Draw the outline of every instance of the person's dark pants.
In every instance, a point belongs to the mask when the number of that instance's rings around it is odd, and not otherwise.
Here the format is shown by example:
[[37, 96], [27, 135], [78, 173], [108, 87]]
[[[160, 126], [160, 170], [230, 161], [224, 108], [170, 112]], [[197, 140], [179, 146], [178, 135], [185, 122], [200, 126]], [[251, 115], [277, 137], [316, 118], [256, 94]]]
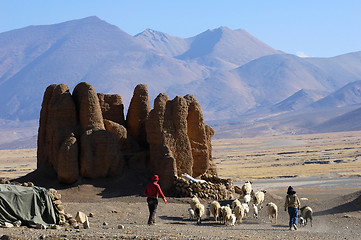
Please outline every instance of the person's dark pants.
[[297, 225], [298, 211], [298, 209], [293, 207], [288, 207], [288, 211], [290, 219], [289, 223], [289, 227], [292, 228], [294, 224]]
[[149, 214], [148, 223], [149, 224], [155, 223], [156, 214], [158, 203], [158, 199], [153, 197], [147, 197], [147, 201], [149, 210]]

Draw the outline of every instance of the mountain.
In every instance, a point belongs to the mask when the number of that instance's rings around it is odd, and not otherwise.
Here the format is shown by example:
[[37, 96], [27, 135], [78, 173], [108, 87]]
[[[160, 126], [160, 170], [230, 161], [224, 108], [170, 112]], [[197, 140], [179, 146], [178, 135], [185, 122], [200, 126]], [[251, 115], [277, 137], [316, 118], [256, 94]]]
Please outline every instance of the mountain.
[[232, 30], [226, 27], [222, 27], [215, 29], [206, 31], [193, 37], [185, 39], [171, 36], [163, 33], [148, 29], [141, 33], [136, 35], [135, 37], [150, 45], [167, 56], [171, 56], [179, 59], [188, 61], [192, 60], [215, 69], [221, 68], [222, 70], [235, 68], [243, 64], [262, 56], [273, 54], [280, 54], [281, 52], [274, 49], [262, 42], [245, 31], [241, 29], [237, 30]]
[[314, 126], [313, 129], [318, 132], [328, 132], [349, 131], [357, 131], [361, 130], [361, 108], [357, 108], [357, 109], [346, 113], [340, 116], [330, 119], [326, 121], [321, 124]]
[[[341, 63], [337, 57], [332, 58], [329, 63], [325, 58], [313, 59], [302, 58], [288, 54], [274, 54], [258, 58], [230, 71], [218, 72], [201, 81], [194, 82], [181, 86], [177, 85], [176, 91], [183, 93], [189, 89], [194, 89], [203, 106], [207, 107], [207, 112], [215, 113], [208, 120], [236, 119], [253, 112], [259, 112], [263, 114], [273, 114], [273, 111], [286, 111], [300, 110], [317, 100], [330, 94], [345, 86], [345, 85], [358, 79], [359, 71], [359, 65], [352, 63], [361, 59], [353, 59], [348, 69], [340, 68], [337, 76], [333, 75], [333, 69], [336, 68], [335, 62]], [[340, 56], [342, 60], [348, 55]], [[352, 53], [350, 55], [354, 56], [359, 55]], [[323, 63], [318, 65], [314, 62]], [[291, 101], [296, 101], [298, 97], [297, 102], [291, 103]], [[288, 110], [286, 108], [287, 103], [289, 106]], [[215, 87], [210, 89], [210, 85]]]
[[251, 35], [244, 30], [241, 29], [237, 30], [231, 30], [226, 27], [222, 27], [215, 29], [206, 31], [196, 36], [189, 39], [190, 43], [190, 48], [185, 52], [177, 57], [178, 59], [189, 60], [196, 60], [200, 63], [210, 66], [215, 67], [219, 65], [224, 66], [226, 62], [231, 66], [236, 67], [263, 56], [280, 53], [272, 48]]
[[361, 80], [359, 81], [352, 82], [343, 87], [339, 89], [333, 93], [311, 104], [312, 108], [321, 108], [342, 107], [347, 106], [355, 104], [361, 104]]
[[177, 59], [162, 55], [118, 28], [95, 17], [90, 17], [84, 19], [48, 26], [29, 27], [0, 34], [0, 57], [8, 68], [3, 67], [0, 77], [0, 106], [1, 118], [26, 120], [38, 118], [43, 94], [47, 86], [54, 83], [67, 83], [71, 91], [78, 82], [85, 81], [91, 83], [97, 91], [105, 93], [118, 93], [128, 102], [135, 86], [140, 83], [147, 83], [151, 93], [156, 94], [164, 91], [174, 83], [194, 81], [201, 78], [204, 67], [189, 63], [185, 63]]
[[180, 55], [189, 49], [190, 43], [191, 42], [186, 39], [185, 39], [173, 36], [157, 31], [150, 29], [146, 29], [146, 30], [134, 36], [137, 39], [141, 41], [145, 44], [150, 46], [162, 53], [170, 57], [174, 57], [178, 55]]
[[327, 92], [323, 91], [306, 89], [301, 89], [295, 93], [291, 96], [280, 102], [271, 107], [272, 111], [275, 112], [291, 111], [298, 110], [304, 108], [309, 105], [326, 96]]
[[306, 60], [315, 66], [321, 69], [327, 69], [327, 73], [332, 79], [336, 79], [342, 86], [350, 82], [356, 81], [361, 79], [361, 51], [349, 53], [334, 57], [330, 58], [306, 58]]
[[[169, 93], [171, 97], [195, 92], [194, 86], [200, 86], [206, 84], [201, 88], [210, 89], [217, 84], [223, 82], [221, 91], [217, 98], [208, 100], [210, 96], [206, 91], [203, 96], [197, 96], [205, 105], [212, 106], [216, 99], [225, 96], [229, 96], [229, 90], [242, 83], [230, 82], [224, 78], [219, 80], [218, 76], [228, 76], [227, 70], [250, 60], [266, 54], [279, 53], [242, 30], [233, 31], [224, 27], [207, 31], [189, 39], [182, 39], [148, 29], [134, 37], [96, 17], [90, 17], [53, 25], [41, 26], [32, 26], [0, 34], [0, 58], [2, 62], [0, 72], [0, 118], [9, 119], [29, 120], [38, 118], [43, 94], [47, 86], [54, 83], [67, 83], [71, 91], [80, 81], [86, 81], [92, 84], [97, 91], [105, 93], [115, 93], [120, 94], [126, 103], [130, 101], [134, 87], [140, 83], [148, 84], [151, 99], [155, 98], [158, 93], [163, 92]], [[236, 98], [241, 102], [248, 102], [248, 98], [253, 96], [243, 95], [244, 91]], [[221, 65], [209, 67], [211, 61], [216, 62], [222, 62], [227, 66]], [[202, 64], [193, 58], [208, 59], [208, 64]], [[199, 45], [208, 46], [207, 51], [196, 50]], [[215, 109], [205, 110], [216, 119]], [[230, 108], [222, 106], [226, 110], [219, 114], [229, 117], [234, 116], [224, 113]], [[218, 75], [212, 75], [216, 68]], [[186, 90], [178, 92], [178, 87]], [[245, 109], [241, 108], [238, 113]]]
[[[347, 83], [355, 80], [355, 76], [349, 76], [342, 78], [338, 78], [332, 75], [329, 71], [333, 65], [327, 65], [327, 59], [318, 59], [324, 63], [324, 65], [318, 65], [314, 64], [315, 60], [310, 61], [308, 58], [300, 58], [296, 56], [288, 54], [279, 54], [261, 57], [242, 66], [232, 71], [244, 82], [253, 89], [253, 94], [258, 100], [258, 105], [271, 104], [282, 100], [302, 89], [318, 90], [330, 92], [334, 91], [343, 86]], [[344, 71], [343, 74], [347, 75], [350, 71]], [[338, 75], [343, 75], [340, 71]]]
[[[352, 114], [354, 117], [347, 123], [342, 124], [342, 119], [346, 120], [347, 118], [346, 114], [356, 109], [361, 107], [361, 104], [357, 105], [340, 108], [319, 109], [316, 111], [303, 110], [283, 112], [281, 113], [273, 113], [269, 111], [261, 111], [253, 112], [250, 114], [242, 115], [238, 120], [234, 119], [234, 121], [222, 121], [212, 122], [212, 125], [216, 133], [214, 138], [218, 139], [227, 138], [258, 137], [287, 135], [304, 134], [310, 134], [322, 132], [339, 131], [360, 131], [361, 127], [359, 123], [360, 112]], [[345, 118], [338, 118], [345, 114]], [[333, 120], [331, 123], [327, 124], [327, 122]]]
[[313, 127], [355, 109], [360, 102], [361, 52], [350, 53], [330, 58], [302, 58], [276, 50], [256, 38], [242, 29], [234, 30], [224, 27], [208, 30], [189, 38], [180, 38], [149, 29], [133, 36], [94, 16], [52, 25], [33, 26], [6, 32], [0, 34], [0, 134], [3, 139], [16, 140], [22, 135], [31, 140], [30, 132], [35, 130], [34, 125], [25, 131], [20, 131], [18, 127], [13, 131], [23, 134], [11, 135], [11, 124], [26, 121], [38, 122], [43, 94], [47, 86], [56, 83], [66, 83], [71, 91], [80, 82], [85, 81], [93, 85], [97, 92], [122, 95], [126, 110], [136, 84], [147, 83], [151, 102], [160, 93], [167, 93], [171, 99], [178, 95], [193, 94], [200, 103], [206, 122], [214, 127], [223, 126], [223, 130], [230, 129], [229, 133], [234, 136], [245, 133], [254, 136], [258, 134], [267, 135], [313, 131]]

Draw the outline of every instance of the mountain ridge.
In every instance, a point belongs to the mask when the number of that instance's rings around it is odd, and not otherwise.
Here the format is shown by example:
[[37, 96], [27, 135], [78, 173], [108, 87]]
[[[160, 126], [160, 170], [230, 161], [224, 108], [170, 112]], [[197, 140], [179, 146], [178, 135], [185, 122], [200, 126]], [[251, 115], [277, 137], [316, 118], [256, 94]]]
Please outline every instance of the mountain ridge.
[[[274, 49], [242, 29], [232, 30], [226, 27], [210, 29], [190, 38], [182, 38], [149, 29], [132, 36], [115, 26], [94, 16], [51, 25], [29, 26], [0, 34], [0, 119], [25, 121], [39, 118], [42, 96], [47, 86], [54, 83], [64, 83], [68, 85], [71, 92], [78, 82], [86, 81], [93, 85], [97, 92], [119, 94], [123, 99], [126, 109], [135, 86], [140, 83], [147, 84], [151, 102], [160, 93], [167, 93], [170, 98], [192, 94], [197, 98], [201, 105], [205, 120], [213, 124], [235, 124], [246, 121], [250, 123], [269, 119], [269, 133], [273, 135], [274, 116], [290, 119], [299, 112], [318, 111], [309, 106], [325, 97], [325, 102], [330, 102], [331, 96], [345, 86], [361, 79], [361, 52], [348, 53], [330, 58], [302, 58]], [[333, 104], [335, 108], [359, 103], [356, 96], [351, 102], [340, 98], [334, 101], [343, 101], [343, 105]], [[299, 132], [306, 132], [309, 130], [299, 128]]]
[[361, 102], [361, 80], [353, 82], [347, 84], [336, 91], [325, 97], [311, 104], [311, 107], [315, 108], [336, 107], [342, 107], [355, 104], [360, 104]]

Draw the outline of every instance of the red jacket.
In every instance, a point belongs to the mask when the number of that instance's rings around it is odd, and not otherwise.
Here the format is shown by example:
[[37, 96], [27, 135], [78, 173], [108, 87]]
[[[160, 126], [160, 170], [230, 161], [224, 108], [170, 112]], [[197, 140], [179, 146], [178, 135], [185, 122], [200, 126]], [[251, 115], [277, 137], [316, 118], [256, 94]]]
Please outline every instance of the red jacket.
[[146, 197], [158, 197], [159, 195], [164, 199], [165, 197], [158, 183], [154, 182], [152, 182], [150, 183], [146, 186], [144, 193], [148, 196]]

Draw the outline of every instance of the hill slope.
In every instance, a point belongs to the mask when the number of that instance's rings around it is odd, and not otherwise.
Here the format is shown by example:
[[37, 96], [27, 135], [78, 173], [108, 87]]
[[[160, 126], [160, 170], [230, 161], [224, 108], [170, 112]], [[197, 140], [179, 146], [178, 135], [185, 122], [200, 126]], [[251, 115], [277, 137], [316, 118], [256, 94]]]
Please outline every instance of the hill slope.
[[[359, 87], [361, 76], [361, 52], [350, 53], [330, 58], [302, 58], [281, 52], [274, 49], [243, 30], [232, 30], [226, 27], [209, 30], [189, 38], [174, 37], [167, 34], [148, 29], [135, 36], [131, 36], [120, 29], [96, 17], [87, 18], [46, 26], [32, 26], [7, 32], [0, 34], [0, 119], [11, 120], [35, 120], [39, 118], [43, 94], [47, 86], [54, 83], [67, 83], [71, 92], [77, 83], [85, 81], [93, 85], [97, 92], [121, 94], [126, 109], [135, 87], [140, 82], [148, 85], [151, 102], [160, 93], [167, 93], [170, 98], [180, 95], [193, 94], [201, 104], [205, 120], [214, 126], [246, 123], [245, 128], [262, 119], [272, 121], [259, 133], [277, 134], [272, 127], [281, 122], [285, 124], [282, 132], [294, 132], [293, 116], [312, 116], [312, 111], [318, 111], [328, 106], [328, 113], [319, 117], [324, 121], [334, 118], [354, 108], [354, 104], [360, 103]], [[300, 127], [308, 124], [299, 124], [297, 132], [306, 132]], [[321, 120], [312, 122], [319, 125]], [[341, 106], [346, 109], [336, 109]]]
[[[119, 29], [95, 17], [83, 19], [52, 26], [29, 27], [21, 30], [0, 34], [1, 51], [11, 45], [14, 39], [18, 42], [24, 39], [19, 48], [15, 45], [2, 56], [11, 65], [0, 77], [0, 106], [1, 118], [26, 120], [38, 118], [43, 94], [47, 86], [54, 83], [66, 83], [72, 90], [77, 83], [84, 81], [91, 83], [97, 91], [105, 93], [118, 93], [128, 101], [136, 85], [140, 83], [148, 84], [151, 93], [162, 92], [173, 84], [180, 82], [187, 82], [201, 78], [202, 74], [202, 66], [195, 66], [160, 54]], [[14, 56], [14, 52], [18, 52], [21, 58]], [[34, 35], [31, 39], [27, 40], [27, 35]], [[47, 36], [51, 36], [49, 40], [45, 40]]]
[[326, 121], [321, 124], [314, 126], [315, 131], [322, 132], [329, 132], [350, 131], [356, 131], [361, 129], [361, 108], [358, 108], [358, 109], [348, 112], [340, 116], [331, 119]]

